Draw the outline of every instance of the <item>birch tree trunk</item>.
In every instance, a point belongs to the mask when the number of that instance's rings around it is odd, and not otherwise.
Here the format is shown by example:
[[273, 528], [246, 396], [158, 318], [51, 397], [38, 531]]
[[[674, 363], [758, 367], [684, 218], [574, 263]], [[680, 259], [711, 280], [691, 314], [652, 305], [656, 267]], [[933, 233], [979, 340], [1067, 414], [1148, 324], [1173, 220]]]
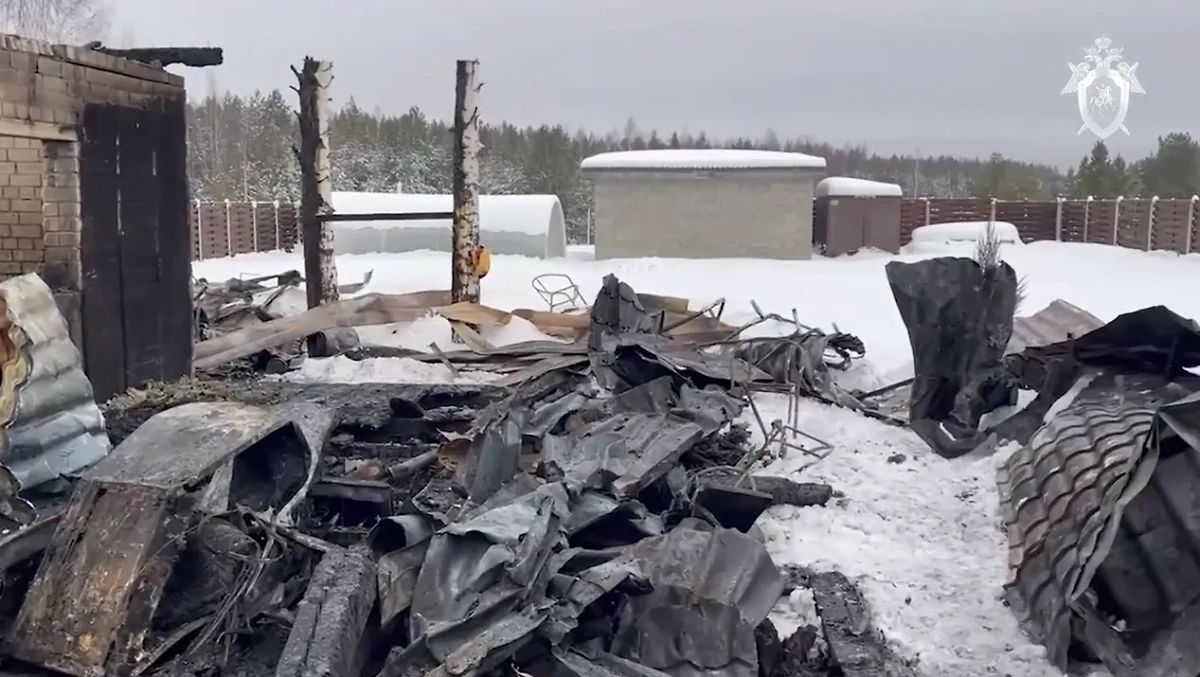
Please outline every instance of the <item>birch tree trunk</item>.
[[329, 128], [330, 108], [329, 87], [332, 80], [332, 64], [306, 57], [301, 71], [294, 71], [298, 77], [300, 146], [297, 152], [301, 173], [301, 186], [300, 217], [303, 239], [307, 299], [309, 308], [338, 300], [337, 273], [334, 255], [334, 241], [332, 225], [320, 217], [331, 212], [332, 179], [329, 150]]
[[453, 192], [454, 214], [452, 229], [452, 272], [451, 285], [452, 297], [455, 302], [480, 302], [480, 289], [472, 257], [479, 244], [479, 216], [480, 152], [479, 119], [476, 101], [480, 86], [476, 80], [477, 60], [458, 60], [456, 72], [456, 96], [453, 156]]

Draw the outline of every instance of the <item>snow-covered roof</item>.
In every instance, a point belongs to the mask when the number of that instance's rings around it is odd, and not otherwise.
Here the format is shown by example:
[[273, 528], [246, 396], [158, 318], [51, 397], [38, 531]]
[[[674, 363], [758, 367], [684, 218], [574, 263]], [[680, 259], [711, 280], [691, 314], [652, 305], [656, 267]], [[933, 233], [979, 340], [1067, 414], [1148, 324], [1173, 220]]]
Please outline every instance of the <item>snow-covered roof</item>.
[[1000, 243], [1008, 245], [1023, 245], [1018, 228], [1012, 223], [1000, 221], [971, 221], [969, 222], [957, 222], [939, 223], [918, 227], [912, 231], [911, 242], [915, 244], [941, 244], [959, 242], [976, 242], [989, 236], [989, 229]]
[[815, 191], [815, 197], [902, 197], [901, 185], [850, 177], [828, 177], [817, 184]]
[[798, 153], [758, 150], [726, 149], [664, 149], [660, 150], [641, 150], [604, 153], [585, 158], [580, 165], [582, 170], [626, 170], [649, 169], [678, 170], [731, 169], [823, 169], [827, 166], [824, 158]]
[[[480, 229], [494, 232], [509, 232], [533, 235], [546, 235], [551, 229], [564, 227], [561, 202], [556, 195], [481, 195], [480, 199]], [[332, 207], [336, 213], [353, 214], [425, 212], [453, 212], [453, 195], [390, 193], [347, 192], [334, 191], [332, 195]], [[449, 232], [450, 220], [418, 220], [414, 221], [381, 221], [337, 222], [340, 228], [444, 228]]]

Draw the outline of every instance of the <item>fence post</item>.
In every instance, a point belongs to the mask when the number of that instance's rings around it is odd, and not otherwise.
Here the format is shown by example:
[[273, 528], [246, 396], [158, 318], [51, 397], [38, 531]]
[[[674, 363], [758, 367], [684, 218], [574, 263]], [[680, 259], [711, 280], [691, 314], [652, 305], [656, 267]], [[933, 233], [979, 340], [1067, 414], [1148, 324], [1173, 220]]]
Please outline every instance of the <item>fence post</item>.
[[924, 225], [927, 226], [931, 224], [931, 209], [930, 198], [926, 197], [921, 198], [924, 202]]
[[1157, 204], [1159, 200], [1158, 196], [1152, 196], [1150, 203], [1150, 208], [1148, 218], [1148, 230], [1146, 238], [1146, 251], [1151, 251], [1153, 243], [1153, 235]]
[[286, 250], [282, 241], [279, 219], [279, 214], [280, 204], [279, 200], [273, 200], [273, 215], [275, 238], [276, 248], [279, 250]]
[[997, 199], [993, 197], [990, 201], [989, 222], [994, 224], [996, 220], [997, 206]]
[[1192, 233], [1194, 225], [1196, 206], [1197, 202], [1200, 201], [1200, 196], [1193, 195], [1190, 201], [1186, 232], [1185, 237], [1184, 254], [1190, 254], [1192, 249]]
[[1055, 229], [1055, 241], [1060, 242], [1062, 241], [1063, 209], [1064, 201], [1062, 197], [1056, 197], [1056, 204]]
[[230, 215], [230, 200], [226, 199], [224, 202], [225, 210], [225, 226], [226, 238], [227, 256], [234, 256], [233, 243], [234, 242], [232, 226]]
[[260, 252], [258, 233], [257, 202], [256, 200], [251, 202], [252, 216], [252, 244], [254, 252]]
[[1118, 246], [1119, 242], [1120, 214], [1120, 209], [1124, 196], [1118, 196], [1114, 202], [1113, 225], [1113, 233], [1111, 245]]
[[203, 260], [204, 256], [204, 242], [201, 200], [195, 199], [196, 211], [197, 250], [196, 260]]
[[1094, 196], [1088, 195], [1085, 201], [1085, 211], [1083, 229], [1083, 243], [1089, 243], [1089, 231], [1090, 209]]

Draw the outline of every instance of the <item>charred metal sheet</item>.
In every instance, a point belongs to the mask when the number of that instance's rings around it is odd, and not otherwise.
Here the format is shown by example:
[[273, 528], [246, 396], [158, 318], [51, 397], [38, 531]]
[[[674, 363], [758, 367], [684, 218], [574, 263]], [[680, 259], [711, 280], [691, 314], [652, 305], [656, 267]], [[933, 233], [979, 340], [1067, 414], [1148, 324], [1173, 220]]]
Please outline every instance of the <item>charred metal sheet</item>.
[[908, 418], [914, 431], [942, 457], [957, 458], [977, 446], [979, 421], [984, 414], [1014, 402], [1015, 390], [1001, 360], [1011, 337], [1016, 304], [1017, 277], [1013, 269], [1005, 262], [991, 268], [967, 257], [940, 257], [912, 263], [893, 261], [885, 264], [886, 277], [905, 326], [913, 355], [914, 369]]
[[1158, 460], [1157, 445], [1147, 445], [1160, 401], [1157, 391], [1116, 376], [1102, 375], [1092, 378], [1067, 405], [1049, 415], [1049, 419], [1024, 446], [1006, 461], [998, 473], [1001, 515], [1009, 538], [1009, 576], [1004, 595], [1028, 633], [1047, 648], [1050, 661], [1065, 671], [1071, 637], [1071, 605], [1086, 590], [1111, 547], [1125, 507], [1146, 486]]
[[726, 485], [702, 485], [697, 489], [693, 502], [693, 509], [711, 517], [716, 524], [745, 533], [751, 529], [758, 517], [762, 515], [772, 503], [773, 499], [771, 494], [744, 488], [738, 488]]
[[378, 595], [380, 606], [380, 625], [386, 629], [411, 604], [418, 573], [427, 553], [429, 541], [433, 533], [433, 526], [430, 520], [421, 515], [411, 515], [394, 516], [381, 521], [373, 528], [368, 540], [378, 565]]
[[615, 391], [620, 391], [646, 383], [667, 374], [680, 374], [697, 381], [697, 385], [713, 382], [726, 384], [771, 381], [771, 375], [739, 358], [702, 352], [663, 336], [664, 313], [649, 313], [631, 287], [611, 274], [605, 277], [591, 310], [587, 349], [593, 373], [602, 386]]
[[543, 440], [543, 459], [546, 464], [573, 481], [599, 486], [609, 478], [612, 491], [619, 497], [630, 497], [675, 467], [683, 453], [692, 447], [703, 435], [703, 428], [697, 423], [672, 415], [646, 414], [619, 414], [590, 425], [577, 435], [546, 436]]
[[294, 401], [275, 406], [275, 413], [281, 417], [292, 422], [300, 434], [300, 438], [305, 443], [308, 463], [303, 485], [286, 504], [279, 508], [276, 519], [277, 523], [286, 526], [293, 525], [296, 511], [305, 498], [307, 491], [317, 479], [323, 451], [330, 439], [338, 419], [337, 414], [329, 408], [312, 403], [300, 401]]
[[704, 470], [698, 478], [701, 484], [711, 484], [740, 487], [769, 494], [772, 500], [772, 505], [790, 505], [800, 507], [826, 505], [833, 495], [832, 485], [821, 483], [797, 482], [783, 477], [753, 474], [744, 476], [737, 469], [729, 467], [715, 467]]
[[718, 673], [732, 677], [756, 677], [758, 670], [755, 630], [779, 599], [784, 588], [784, 579], [762, 544], [739, 531], [684, 523], [664, 536], [643, 540], [630, 549], [653, 591], [630, 599], [620, 614], [612, 648], [613, 653], [677, 677], [696, 677]]
[[94, 400], [92, 386], [84, 371], [80, 351], [71, 341], [67, 324], [60, 312], [50, 289], [36, 274], [27, 274], [0, 282], [0, 426], [3, 430], [0, 463], [10, 471], [23, 489], [36, 486], [64, 475], [71, 475], [103, 458], [111, 448], [105, 429], [104, 418]]
[[[7, 652], [19, 659], [80, 677], [107, 673], [125, 674], [140, 661], [152, 620], [195, 510], [222, 509], [231, 502], [266, 500], [270, 505], [255, 505], [257, 509], [278, 508], [304, 484], [308, 467], [307, 445], [296, 423], [277, 410], [234, 403], [196, 403], [181, 406], [155, 415], [80, 478], [6, 643]], [[270, 437], [272, 445], [259, 445]]]
[[[485, 502], [516, 475], [520, 466], [520, 458], [523, 445], [522, 429], [525, 425], [526, 409], [510, 405], [500, 413], [497, 419], [488, 423], [472, 440], [465, 460], [456, 470], [455, 482], [466, 490], [469, 500], [478, 503]], [[492, 412], [486, 410], [479, 416], [480, 421]]]
[[715, 383], [728, 387], [734, 384], [774, 382], [773, 377], [765, 371], [738, 357], [709, 353], [678, 343], [664, 336], [644, 334], [626, 334], [618, 336], [605, 336], [601, 344], [604, 352], [603, 369], [612, 374], [623, 387], [636, 386], [667, 374], [681, 374], [699, 386]]
[[1071, 340], [1026, 349], [1023, 353], [1026, 357], [1041, 361], [1050, 361], [1066, 357], [1084, 364], [1107, 367], [1137, 373], [1155, 374], [1170, 378], [1188, 377], [1187, 369], [1200, 367], [1200, 326], [1163, 306], [1155, 306], [1123, 314], [1099, 328]]
[[548, 660], [553, 662], [546, 673], [563, 677], [668, 677], [665, 673], [605, 652], [599, 652], [590, 658], [574, 651], [555, 648]]
[[1019, 353], [1027, 348], [1045, 346], [1082, 336], [1102, 326], [1104, 322], [1087, 311], [1060, 299], [1056, 299], [1043, 309], [1029, 316], [1019, 316], [1014, 319], [1012, 336], [1007, 349], [1007, 353]]
[[567, 491], [561, 483], [540, 485], [528, 492], [526, 486], [507, 487], [484, 504], [464, 514], [433, 537], [419, 574], [411, 610], [411, 640], [423, 636], [434, 656], [444, 662], [460, 647], [491, 631], [496, 618], [515, 613], [521, 602], [541, 593], [554, 571], [545, 571], [552, 552], [565, 544], [565, 522], [569, 509]]
[[795, 385], [806, 395], [817, 397], [828, 402], [857, 410], [864, 408], [864, 404], [835, 382], [830, 368], [847, 369], [853, 360], [865, 356], [865, 348], [861, 340], [852, 335], [841, 332], [825, 333], [815, 328], [783, 337], [758, 337], [731, 344], [723, 350], [724, 354], [739, 358], [771, 375], [776, 382]]
[[370, 648], [362, 644], [376, 598], [376, 566], [365, 551], [337, 549], [326, 553], [314, 572], [307, 591], [296, 610], [296, 617], [276, 670], [277, 677], [353, 677], [361, 672]]
[[55, 511], [50, 514], [43, 514], [33, 523], [23, 528], [14, 530], [0, 537], [0, 572], [4, 571], [18, 563], [44, 550], [51, 540], [61, 517], [61, 511]]

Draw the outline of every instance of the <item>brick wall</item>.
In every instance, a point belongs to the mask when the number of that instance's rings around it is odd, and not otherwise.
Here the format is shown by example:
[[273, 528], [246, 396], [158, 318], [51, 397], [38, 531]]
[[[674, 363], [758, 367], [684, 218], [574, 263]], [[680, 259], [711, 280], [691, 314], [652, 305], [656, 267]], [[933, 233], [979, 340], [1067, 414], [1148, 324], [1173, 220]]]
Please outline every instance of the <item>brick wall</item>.
[[43, 166], [41, 144], [39, 140], [0, 135], [0, 275], [7, 276], [30, 272], [39, 272], [44, 259], [43, 226]]
[[80, 254], [80, 214], [78, 149], [76, 143], [60, 141], [43, 141], [41, 150], [44, 185], [42, 189], [42, 242], [44, 253], [42, 274], [47, 283], [60, 288], [77, 288]]
[[739, 257], [785, 259], [808, 259], [813, 253], [813, 187], [820, 177], [813, 172], [757, 170], [752, 172], [714, 170], [697, 177], [695, 172], [640, 172], [598, 171], [589, 173], [594, 182], [595, 254], [597, 259], [645, 256], [693, 258], [720, 258]]
[[117, 58], [92, 50], [0, 35], [0, 278], [31, 271], [39, 272], [51, 287], [79, 290], [81, 281], [78, 139], [78, 125], [83, 107], [91, 102], [137, 107], [152, 105], [164, 96], [184, 98], [183, 78], [139, 62]]

